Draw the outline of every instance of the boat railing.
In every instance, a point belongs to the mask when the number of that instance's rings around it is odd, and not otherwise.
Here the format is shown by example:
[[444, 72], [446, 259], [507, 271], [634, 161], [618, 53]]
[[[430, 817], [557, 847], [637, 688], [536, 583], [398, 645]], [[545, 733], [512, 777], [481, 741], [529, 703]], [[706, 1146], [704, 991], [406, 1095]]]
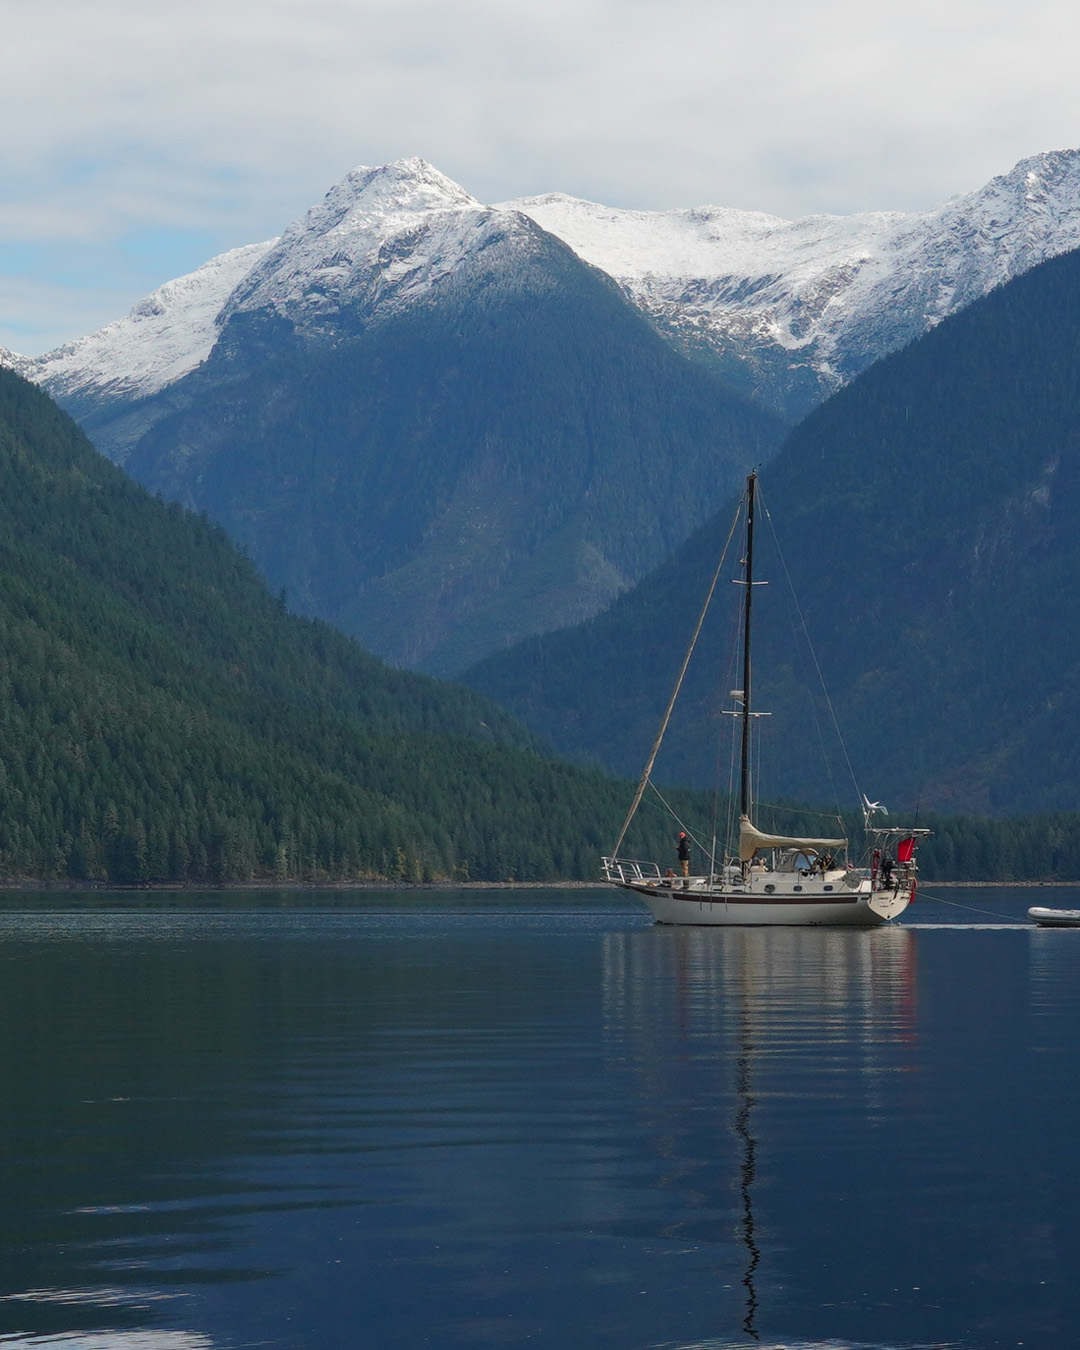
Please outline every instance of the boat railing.
[[662, 875], [659, 865], [654, 862], [613, 857], [602, 857], [601, 862], [605, 880], [618, 884], [653, 883], [660, 879]]

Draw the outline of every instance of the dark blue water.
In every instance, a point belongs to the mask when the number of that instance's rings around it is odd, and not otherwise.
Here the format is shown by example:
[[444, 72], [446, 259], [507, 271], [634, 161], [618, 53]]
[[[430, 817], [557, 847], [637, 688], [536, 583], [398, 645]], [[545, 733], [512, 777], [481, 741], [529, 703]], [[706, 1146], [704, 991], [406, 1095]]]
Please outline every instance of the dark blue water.
[[531, 1347], [644, 1350], [648, 1347], [1059, 1347], [1080, 1344], [1080, 930], [1037, 931], [1023, 919], [1029, 903], [1080, 906], [1080, 892], [982, 890], [934, 892], [901, 927], [873, 930], [662, 930], [612, 895], [532, 892], [478, 896], [6, 897], [0, 919], [0, 1344], [87, 1350], [209, 1350], [220, 1347]]

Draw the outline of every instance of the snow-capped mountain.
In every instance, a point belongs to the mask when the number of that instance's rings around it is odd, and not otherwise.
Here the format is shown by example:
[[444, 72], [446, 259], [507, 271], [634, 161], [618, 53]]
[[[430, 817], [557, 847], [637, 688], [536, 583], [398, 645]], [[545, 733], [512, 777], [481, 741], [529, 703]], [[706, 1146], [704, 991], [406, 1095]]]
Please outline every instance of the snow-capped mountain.
[[887, 212], [837, 216], [819, 215], [791, 221], [764, 214], [713, 207], [660, 212], [618, 210], [556, 194], [503, 203], [503, 209], [523, 211], [618, 281], [628, 296], [687, 353], [715, 364], [769, 402], [798, 414], [888, 352], [898, 348], [987, 291], [1049, 257], [1080, 246], [1080, 151], [1061, 151], [1034, 156], [977, 191], [920, 214]]
[[214, 258], [194, 272], [168, 282], [136, 305], [129, 314], [91, 335], [57, 349], [32, 362], [23, 357], [20, 372], [36, 380], [76, 415], [115, 399], [139, 399], [155, 394], [184, 376], [208, 356], [220, 333], [219, 315], [225, 299], [277, 241], [238, 247]]
[[123, 317], [93, 334], [35, 359], [0, 352], [0, 361], [41, 384], [82, 423], [103, 452], [123, 464], [130, 444], [165, 407], [145, 408], [145, 401], [171, 388], [207, 360], [225, 334], [225, 347], [254, 323], [265, 325], [270, 318], [302, 341], [331, 342], [427, 301], [461, 290], [473, 292], [510, 272], [526, 270], [544, 250], [547, 236], [526, 214], [484, 206], [422, 159], [410, 157], [379, 168], [356, 168], [278, 239], [234, 249], [154, 291]]
[[795, 417], [863, 369], [992, 288], [1049, 257], [1080, 245], [1080, 150], [1034, 155], [983, 188], [923, 213], [874, 212], [844, 216], [818, 215], [791, 221], [762, 213], [707, 206], [669, 211], [620, 210], [556, 193], [485, 206], [419, 157], [353, 171], [277, 240], [233, 250], [157, 290], [123, 318], [96, 333], [34, 360], [0, 352], [0, 361], [39, 381], [77, 414], [116, 399], [135, 399], [159, 392], [205, 360], [231, 316], [273, 311], [302, 334], [332, 338], [347, 311], [351, 328], [485, 275], [485, 254], [494, 244], [530, 250], [524, 216], [569, 245], [581, 258], [607, 273], [678, 350], [721, 371], [743, 391]]
[[[785, 424], [671, 349], [612, 280], [523, 213], [484, 206], [420, 159], [354, 172], [262, 252], [236, 281], [219, 266], [189, 278], [184, 297], [199, 283], [199, 303], [172, 304], [167, 346], [136, 312], [119, 329], [143, 338], [138, 362], [106, 331], [128, 382], [104, 383], [97, 349], [90, 380], [56, 390], [98, 446], [143, 485], [219, 520], [296, 609], [330, 620], [391, 660], [445, 674], [526, 633], [596, 612], [708, 517], [747, 463], [767, 459], [782, 439]], [[180, 378], [161, 381], [165, 355]]]

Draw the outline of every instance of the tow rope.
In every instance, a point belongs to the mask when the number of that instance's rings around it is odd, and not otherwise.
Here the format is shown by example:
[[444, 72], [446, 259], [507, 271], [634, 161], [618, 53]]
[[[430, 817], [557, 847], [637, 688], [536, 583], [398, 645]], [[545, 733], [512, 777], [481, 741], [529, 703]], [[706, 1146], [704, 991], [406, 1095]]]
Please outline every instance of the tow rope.
[[944, 897], [930, 894], [920, 887], [918, 893], [920, 900], [932, 900], [973, 913], [993, 917], [1004, 922], [1014, 922], [1014, 920], [997, 912], [991, 911], [949, 900]]

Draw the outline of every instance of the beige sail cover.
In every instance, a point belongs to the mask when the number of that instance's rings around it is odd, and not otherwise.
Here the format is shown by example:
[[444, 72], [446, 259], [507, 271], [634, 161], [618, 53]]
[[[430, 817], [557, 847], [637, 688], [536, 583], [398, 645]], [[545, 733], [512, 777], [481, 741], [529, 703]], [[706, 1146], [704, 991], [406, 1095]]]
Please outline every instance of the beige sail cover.
[[772, 847], [786, 847], [833, 850], [846, 847], [848, 841], [843, 838], [830, 838], [789, 837], [767, 834], [759, 831], [746, 816], [740, 816], [740, 861], [747, 862], [753, 858], [758, 849]]

